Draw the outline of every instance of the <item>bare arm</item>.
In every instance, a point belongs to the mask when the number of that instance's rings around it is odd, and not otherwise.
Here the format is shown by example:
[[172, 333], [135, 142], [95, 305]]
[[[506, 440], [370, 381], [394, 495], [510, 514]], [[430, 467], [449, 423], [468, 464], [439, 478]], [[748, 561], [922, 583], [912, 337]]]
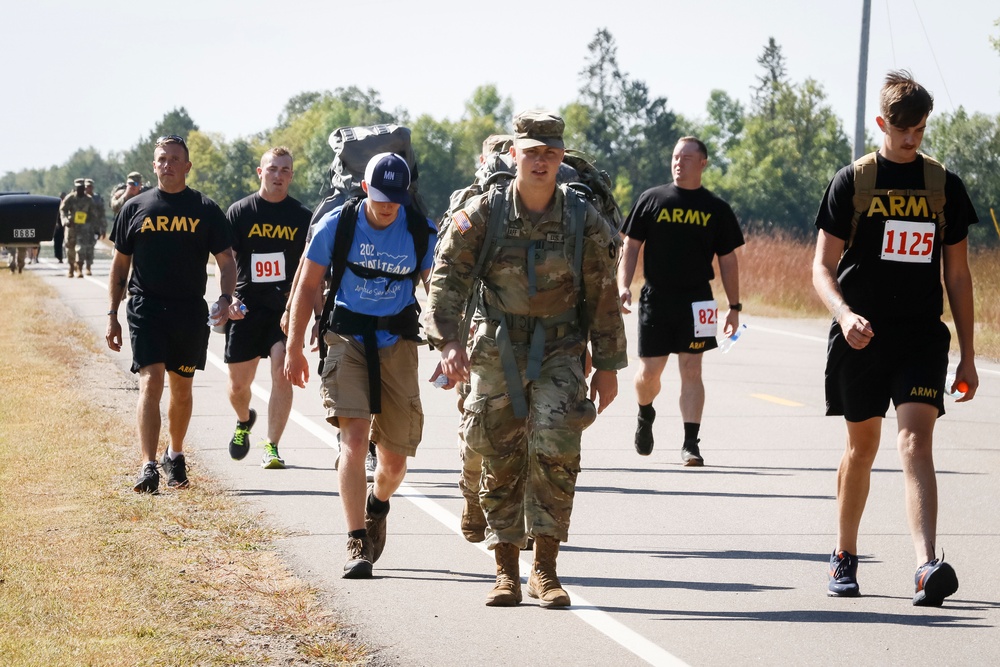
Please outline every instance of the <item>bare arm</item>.
[[847, 343], [854, 349], [861, 349], [867, 346], [874, 334], [868, 321], [852, 311], [845, 301], [836, 278], [836, 270], [846, 242], [821, 229], [818, 234], [816, 250], [813, 263], [813, 285], [819, 296], [840, 326]]
[[[219, 271], [221, 292], [232, 296], [236, 288], [237, 276], [237, 267], [233, 250], [229, 248], [215, 255], [216, 262]], [[220, 306], [218, 312], [226, 314], [219, 323], [223, 323], [228, 319], [241, 319], [245, 316], [239, 308], [241, 304], [239, 300], [234, 297], [229, 301], [220, 296], [216, 303]]]
[[[965, 381], [968, 385], [969, 389], [959, 401], [967, 401], [973, 398], [979, 385], [978, 373], [975, 367], [974, 332], [974, 307], [972, 278], [968, 262], [968, 238], [959, 243], [943, 246], [944, 280], [955, 325], [960, 351], [960, 359], [956, 372], [955, 382]], [[951, 390], [952, 386], [945, 389]]]
[[[737, 256], [735, 251], [718, 257], [721, 280], [729, 305], [740, 303], [739, 269]], [[729, 336], [733, 334], [739, 326], [739, 311], [730, 308], [727, 317], [726, 324], [724, 328], [724, 335]]]
[[115, 250], [113, 254], [109, 279], [109, 321], [106, 333], [106, 340], [109, 348], [115, 351], [120, 351], [122, 342], [122, 328], [118, 316], [118, 311], [125, 294], [128, 275], [131, 264], [131, 257]]
[[308, 367], [303, 351], [305, 334], [310, 327], [311, 316], [326, 272], [326, 268], [304, 257], [297, 273], [298, 278], [290, 298], [290, 314], [286, 347], [285, 370], [285, 377], [296, 386], [304, 387], [309, 378]]
[[620, 299], [622, 307], [622, 312], [627, 313], [631, 312], [627, 306], [631, 306], [632, 302], [631, 286], [640, 250], [644, 242], [626, 236], [621, 260], [618, 267], [617, 278]]

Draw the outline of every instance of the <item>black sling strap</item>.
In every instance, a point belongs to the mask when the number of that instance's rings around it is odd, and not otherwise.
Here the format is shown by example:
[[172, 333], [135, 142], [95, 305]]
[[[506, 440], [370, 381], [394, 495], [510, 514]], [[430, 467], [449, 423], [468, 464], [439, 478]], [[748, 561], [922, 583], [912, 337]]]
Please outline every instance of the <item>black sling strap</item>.
[[357, 275], [366, 278], [382, 277], [392, 280], [411, 279], [414, 291], [420, 275], [420, 265], [427, 252], [431, 230], [424, 215], [413, 206], [405, 206], [408, 231], [413, 239], [416, 255], [416, 268], [408, 274], [394, 274], [348, 262], [347, 258], [354, 239], [359, 211], [364, 198], [352, 198], [345, 203], [342, 209], [335, 234], [331, 263], [331, 278], [328, 292], [320, 322], [320, 359], [322, 364], [328, 352], [323, 335], [327, 329], [344, 335], [361, 335], [364, 346], [369, 378], [370, 414], [379, 414], [381, 410], [381, 378], [379, 358], [375, 331], [383, 329], [410, 339], [418, 339], [418, 324], [419, 306], [415, 303], [397, 315], [389, 317], [377, 317], [354, 313], [347, 308], [335, 308], [335, 297], [347, 268]]

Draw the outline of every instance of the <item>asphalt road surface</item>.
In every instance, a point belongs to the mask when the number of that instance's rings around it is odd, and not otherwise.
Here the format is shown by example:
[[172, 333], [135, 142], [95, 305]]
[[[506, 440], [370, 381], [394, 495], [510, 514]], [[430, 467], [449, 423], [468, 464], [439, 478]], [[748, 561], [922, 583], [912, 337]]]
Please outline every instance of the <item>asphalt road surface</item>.
[[[322, 590], [330, 605], [374, 651], [380, 665], [693, 665], [774, 664], [1000, 665], [1000, 578], [995, 573], [1000, 541], [1000, 365], [980, 362], [982, 385], [974, 402], [949, 405], [935, 432], [940, 499], [939, 544], [959, 574], [961, 589], [939, 609], [912, 607], [914, 557], [905, 517], [893, 412], [887, 417], [862, 530], [859, 578], [863, 598], [827, 599], [826, 572], [836, 533], [835, 474], [846, 436], [842, 419], [825, 417], [822, 384], [827, 321], [759, 318], [747, 312], [748, 331], [729, 354], [707, 353], [704, 368], [707, 397], [701, 434], [705, 468], [682, 468], [677, 366], [669, 361], [657, 407], [655, 451], [642, 458], [633, 449], [636, 407], [632, 382], [636, 364], [619, 373], [620, 397], [584, 435], [583, 460], [569, 542], [562, 547], [557, 570], [574, 603], [568, 610], [544, 610], [528, 597], [518, 608], [485, 608], [495, 569], [492, 554], [460, 537], [456, 394], [427, 385], [422, 395], [426, 418], [423, 441], [388, 517], [388, 544], [371, 580], [342, 580], [346, 538], [334, 469], [334, 430], [325, 422], [315, 379], [296, 393], [293, 414], [280, 445], [287, 470], [261, 470], [259, 463], [270, 377], [261, 363], [252, 402], [260, 415], [250, 455], [240, 463], [229, 459], [227, 444], [236, 420], [227, 398], [222, 335], [212, 334], [208, 368], [196, 376], [194, 413], [187, 442], [192, 483], [211, 475], [284, 532], [278, 547], [299, 575]], [[27, 269], [42, 275], [104, 346], [108, 259], [99, 259], [92, 278], [68, 280], [63, 267], [49, 258]], [[429, 379], [436, 354], [422, 347], [420, 376]], [[109, 354], [129, 378], [130, 350]], [[634, 343], [634, 314], [625, 322]], [[523, 554], [521, 570], [527, 574], [531, 555]], [[210, 277], [209, 297], [219, 291]]]

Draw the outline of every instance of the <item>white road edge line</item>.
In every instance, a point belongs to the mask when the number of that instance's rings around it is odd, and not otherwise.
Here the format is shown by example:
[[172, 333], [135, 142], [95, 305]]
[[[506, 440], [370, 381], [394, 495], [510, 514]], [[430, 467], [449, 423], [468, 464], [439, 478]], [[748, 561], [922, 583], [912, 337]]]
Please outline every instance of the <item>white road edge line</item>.
[[[568, 610], [599, 632], [650, 664], [666, 667], [686, 667], [686, 663], [617, 620], [588, 601], [573, 588], [563, 586], [574, 602]], [[395, 495], [407, 498], [410, 502], [460, 537], [460, 519], [404, 481]], [[320, 425], [293, 408], [288, 418], [332, 448], [337, 446], [336, 439], [328, 425]], [[266, 403], [269, 399], [269, 391], [255, 382], [251, 384], [251, 393]], [[208, 362], [228, 375], [227, 367], [223, 360], [212, 352], [208, 352]], [[520, 559], [521, 571], [528, 572], [533, 563]], [[479, 543], [478, 548], [492, 559], [492, 555], [486, 547]]]

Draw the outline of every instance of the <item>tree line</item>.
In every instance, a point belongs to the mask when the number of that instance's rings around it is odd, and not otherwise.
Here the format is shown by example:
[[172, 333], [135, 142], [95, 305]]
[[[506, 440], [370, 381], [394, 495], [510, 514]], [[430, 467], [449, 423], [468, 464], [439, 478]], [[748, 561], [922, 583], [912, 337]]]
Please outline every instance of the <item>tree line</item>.
[[[619, 65], [615, 40], [607, 29], [600, 29], [589, 44], [577, 97], [559, 110], [566, 122], [566, 146], [585, 152], [612, 177], [616, 197], [625, 212], [642, 190], [669, 180], [672, 148], [679, 137], [692, 134], [704, 140], [710, 151], [709, 166], [704, 175], [705, 185], [729, 201], [745, 227], [751, 230], [780, 230], [796, 236], [811, 235], [817, 206], [832, 175], [851, 160], [852, 149], [842, 123], [828, 103], [822, 84], [814, 79], [791, 82], [780, 45], [770, 38], [757, 60], [760, 69], [746, 103], [722, 90], [711, 91], [703, 118], [687, 118], [671, 110], [666, 97], [652, 95], [646, 83], [631, 77]], [[70, 189], [74, 177], [93, 177], [105, 199], [130, 170], [139, 170], [149, 181], [155, 138], [174, 133], [186, 137], [193, 166], [188, 182], [224, 207], [259, 188], [255, 170], [262, 152], [273, 145], [285, 145], [294, 153], [296, 175], [290, 193], [309, 207], [317, 203], [329, 180], [327, 171], [333, 156], [327, 138], [336, 127], [393, 123], [409, 126], [419, 166], [419, 187], [433, 217], [445, 211], [451, 191], [471, 182], [482, 140], [491, 133], [509, 133], [515, 111], [511, 99], [489, 84], [474, 89], [459, 120], [440, 120], [424, 114], [413, 119], [405, 109], [385, 110], [377, 91], [355, 87], [301, 93], [288, 100], [275, 125], [252, 136], [228, 140], [221, 134], [201, 129], [183, 107], [170, 111], [128, 151], [103, 155], [93, 147], [78, 149], [64, 164], [45, 169], [29, 169], [0, 176], [0, 191], [25, 191], [55, 195]], [[983, 223], [972, 228], [972, 243], [998, 244], [999, 238], [990, 219], [990, 208], [1000, 208], [1000, 115], [969, 114], [961, 107], [953, 113], [932, 113], [923, 148], [963, 178]], [[869, 137], [869, 150], [876, 150], [875, 138]]]

